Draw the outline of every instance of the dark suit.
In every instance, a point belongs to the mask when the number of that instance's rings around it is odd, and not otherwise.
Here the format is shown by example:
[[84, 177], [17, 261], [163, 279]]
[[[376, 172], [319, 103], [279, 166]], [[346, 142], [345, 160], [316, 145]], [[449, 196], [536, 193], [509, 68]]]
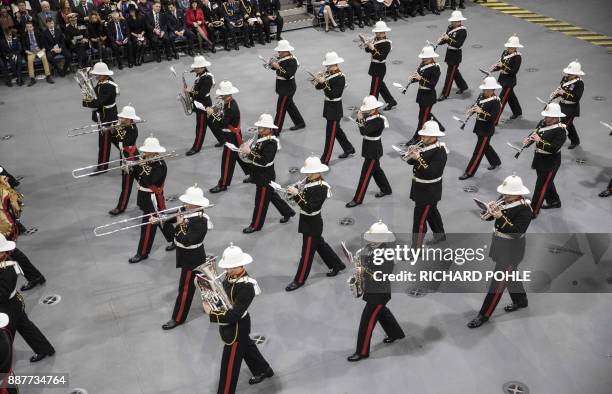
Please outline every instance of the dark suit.
[[47, 17], [51, 17], [53, 20], [56, 28], [60, 28], [57, 11], [53, 11], [51, 10], [47, 12], [39, 12], [37, 15], [38, 24], [41, 31], [47, 30], [47, 26], [46, 21]]
[[[280, 40], [284, 22], [283, 18], [280, 14], [280, 4], [279, 0], [258, 0], [262, 14], [262, 18], [264, 25], [265, 37], [267, 42], [271, 41], [270, 40], [270, 24], [276, 24], [276, 40]], [[270, 17], [276, 17], [273, 19]]]
[[[125, 47], [127, 49], [128, 64], [134, 64], [134, 54], [132, 42], [127, 25], [125, 21], [119, 21], [117, 25], [114, 21], [110, 21], [106, 26], [108, 39], [114, 55], [117, 59], [119, 65], [122, 65], [122, 57], [126, 55], [125, 53], [121, 54]], [[117, 41], [121, 41], [127, 39], [126, 44], [118, 44]]]
[[[43, 39], [47, 57], [53, 65], [55, 69], [61, 73], [65, 73], [69, 70], [71, 61], [71, 55], [65, 45], [66, 39], [65, 35], [60, 29], [56, 27], [52, 34], [50, 30], [45, 30], [43, 33]], [[56, 45], [61, 51], [58, 53], [51, 51]], [[63, 59], [58, 58], [61, 55]]]
[[179, 36], [174, 32], [182, 32], [187, 44], [188, 51], [191, 52], [193, 51], [193, 44], [196, 37], [194, 33], [190, 30], [186, 28], [184, 14], [179, 10], [175, 10], [175, 14], [168, 12], [165, 14], [167, 23], [167, 33], [169, 37], [170, 43], [174, 52], [176, 52], [175, 41]]
[[88, 39], [88, 33], [87, 26], [83, 23], [76, 22], [78, 23], [74, 26], [70, 24], [66, 26], [66, 37], [68, 44], [68, 48], [77, 56], [80, 67], [85, 67], [87, 64], [87, 49], [89, 49], [89, 42], [82, 43], [82, 39]]
[[204, 18], [207, 24], [209, 33], [209, 40], [212, 42], [213, 46], [216, 44], [218, 34], [223, 36], [225, 50], [229, 50], [228, 32], [225, 24], [223, 7], [217, 3], [212, 3], [209, 1], [206, 6], [203, 7]]
[[8, 74], [9, 69], [17, 79], [18, 83], [22, 81], [21, 73], [20, 71], [22, 66], [23, 56], [23, 51], [21, 43], [17, 38], [11, 39], [10, 46], [6, 38], [2, 38], [0, 41], [0, 72], [5, 75], [7, 82], [10, 78]]
[[145, 17], [145, 21], [150, 42], [151, 46], [155, 51], [156, 57], [159, 61], [161, 58], [160, 48], [163, 46], [165, 50], [167, 56], [171, 56], [170, 55], [172, 48], [171, 48], [169, 36], [166, 32], [168, 27], [166, 16], [166, 14], [160, 12], [158, 15], [159, 30], [165, 34], [161, 37], [154, 32], [155, 26], [155, 15], [154, 11], [150, 11]]
[[83, 7], [82, 4], [78, 4], [74, 9], [74, 10], [78, 15], [78, 19], [79, 23], [86, 23], [85, 17], [89, 17], [91, 14], [91, 12], [95, 10], [93, 3], [89, 4], [87, 4], [87, 8]]

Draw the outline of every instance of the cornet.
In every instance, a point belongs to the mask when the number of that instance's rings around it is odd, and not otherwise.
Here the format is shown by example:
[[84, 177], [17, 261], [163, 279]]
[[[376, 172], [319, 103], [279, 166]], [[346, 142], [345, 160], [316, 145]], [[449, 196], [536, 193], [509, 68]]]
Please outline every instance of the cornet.
[[[326, 78], [328, 76], [328, 72], [325, 70], [321, 70], [323, 71], [319, 71], [314, 74], [308, 71], [306, 71], [309, 75], [310, 76], [309, 80], [312, 85], [315, 86], [318, 82], [318, 80], [322, 78]], [[328, 87], [329, 86], [327, 81], [325, 81], [326, 87]]]
[[[105, 123], [87, 125], [69, 130], [67, 136], [70, 138], [78, 136], [96, 133], [102, 132], [106, 129], [111, 131], [116, 128], [123, 126], [119, 124], [118, 125], [118, 121], [103, 122]], [[142, 119], [138, 121], [133, 121], [134, 124], [145, 123], [146, 119]]]
[[420, 152], [425, 146], [425, 145], [420, 139], [417, 143], [410, 145], [407, 146], [407, 149], [402, 149], [396, 145], [392, 145], [392, 149], [398, 153], [400, 154], [400, 158], [405, 161], [410, 160], [410, 156], [409, 158], [410, 153], [415, 152]]
[[360, 49], [364, 49], [368, 47], [371, 44], [373, 44], [376, 38], [375, 36], [366, 36], [362, 34], [358, 34], [360, 41], [358, 45]]
[[[274, 57], [268, 58], [270, 59], [265, 59], [263, 56], [259, 55], [258, 58], [264, 63], [262, 64], [265, 69], [272, 70], [276, 70], [272, 67], [272, 63], [278, 59]], [[279, 66], [278, 70], [284, 73], [285, 71], [280, 65]]]
[[[293, 197], [298, 197], [298, 201], [305, 203], [304, 194], [305, 186], [308, 182], [308, 177], [304, 177], [303, 179], [297, 182], [291, 184], [284, 188], [279, 184], [273, 181], [270, 182], [270, 186], [281, 195], [281, 197], [291, 205], [298, 204]], [[289, 187], [293, 187], [298, 190], [298, 194], [294, 195], [288, 192]]]
[[[502, 198], [501, 196], [498, 200], [483, 204], [486, 205], [486, 208], [483, 212], [482, 210], [480, 216], [482, 220], [486, 220], [492, 217], [495, 210], [500, 209], [505, 204], [503, 196]], [[482, 208], [481, 204], [476, 203]]]
[[[167, 153], [145, 159], [144, 160], [140, 154], [134, 157], [135, 160], [127, 160], [124, 158], [113, 160], [103, 163], [91, 165], [85, 167], [74, 169], [72, 173], [73, 178], [77, 179], [94, 175], [114, 170], [125, 170], [131, 167], [163, 159], [169, 159], [178, 157], [175, 151]], [[110, 165], [107, 170], [91, 170], [103, 165]]]

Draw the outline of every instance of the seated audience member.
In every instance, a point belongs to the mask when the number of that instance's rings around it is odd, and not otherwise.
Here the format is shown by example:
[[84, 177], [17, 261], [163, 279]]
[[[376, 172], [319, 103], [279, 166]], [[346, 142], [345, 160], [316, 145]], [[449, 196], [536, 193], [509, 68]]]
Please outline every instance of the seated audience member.
[[56, 71], [63, 77], [66, 73], [70, 71], [71, 56], [65, 44], [66, 38], [63, 32], [58, 28], [56, 28], [54, 20], [51, 17], [47, 19], [47, 28], [42, 34], [47, 57], [53, 65]]
[[37, 15], [40, 30], [43, 31], [47, 28], [47, 18], [51, 18], [56, 26], [58, 26], [58, 15], [57, 11], [50, 10], [49, 2], [43, 1], [41, 4], [42, 11]]
[[65, 0], [62, 0], [60, 11], [57, 20], [56, 26], [60, 28], [61, 29], [65, 29], [66, 25], [69, 23], [68, 16], [69, 15], [73, 12], [71, 7], [69, 1]]
[[66, 27], [66, 41], [71, 52], [77, 56], [79, 67], [83, 68], [87, 66], [87, 51], [89, 47], [88, 30], [86, 24], [78, 22], [78, 13], [73, 13], [69, 15], [69, 23]]
[[177, 12], [180, 12], [184, 14], [186, 10], [190, 8], [190, 0], [176, 0], [175, 3], [177, 10]]
[[103, 2], [98, 8], [98, 12], [100, 16], [103, 21], [110, 21], [112, 12], [116, 11], [116, 6], [109, 1], [111, 0], [103, 0]]
[[26, 28], [25, 25], [28, 21], [33, 21], [33, 19], [31, 11], [27, 9], [25, 1], [21, 0], [17, 2], [18, 11], [13, 11], [13, 18], [15, 22], [16, 27], [20, 33], [25, 31]]
[[79, 4], [74, 7], [74, 11], [78, 14], [79, 23], [89, 23], [90, 16], [92, 12], [96, 11], [92, 1], [84, 0], [79, 0]]
[[224, 40], [224, 47], [226, 51], [230, 51], [228, 37], [223, 10], [223, 8], [217, 1], [203, 0], [203, 7], [204, 19], [209, 39], [211, 43], [211, 52], [215, 53], [216, 51], [215, 46], [218, 38], [222, 36]]
[[127, 19], [129, 16], [129, 5], [131, 4], [135, 4], [134, 1], [130, 0], [120, 0], [117, 4], [117, 11], [119, 12], [122, 19]]
[[5, 75], [6, 85], [10, 87], [12, 86], [12, 81], [9, 75], [9, 70], [17, 79], [17, 85], [23, 85], [23, 80], [21, 74], [21, 66], [23, 58], [23, 52], [21, 43], [16, 29], [12, 28], [5, 34], [5, 38], [0, 43], [0, 62], [1, 72]]
[[192, 31], [186, 29], [184, 15], [179, 11], [177, 9], [175, 3], [171, 3], [168, 5], [167, 22], [168, 36], [174, 53], [177, 54], [175, 40], [180, 37], [184, 38], [187, 44], [187, 55], [194, 57], [193, 46], [195, 36]]
[[152, 2], [149, 0], [138, 0], [137, 4], [138, 14], [144, 17], [152, 11]]
[[320, 4], [318, 12], [319, 17], [323, 17], [325, 22], [325, 33], [329, 32], [329, 26], [331, 23], [333, 29], [338, 26], [334, 18], [332, 9], [330, 4], [330, 0], [321, 0], [319, 4]]
[[[111, 50], [109, 46], [108, 35], [106, 28], [102, 22], [97, 11], [92, 11], [89, 16], [88, 31], [87, 33], [91, 49], [97, 51], [98, 58], [101, 60], [109, 56]], [[124, 37], [128, 37], [127, 33]]]
[[[150, 43], [153, 50], [155, 51], [156, 61], [161, 63], [161, 48], [163, 45], [166, 55], [168, 61], [172, 60], [170, 41], [167, 32], [167, 26], [165, 14], [161, 14], [161, 3], [157, 1], [153, 3], [151, 12], [147, 14], [145, 19]], [[174, 54], [175, 59], [178, 59], [178, 54]]]
[[340, 29], [343, 33], [345, 30], [345, 26], [352, 30], [354, 29], [353, 22], [353, 11], [348, 2], [348, 0], [332, 0], [330, 1], [334, 16], [335, 15], [340, 27]]
[[207, 27], [205, 23], [204, 13], [202, 9], [198, 7], [198, 0], [191, 0], [191, 7], [186, 11], [185, 16], [185, 23], [187, 27], [194, 35], [198, 40], [199, 50], [201, 54], [203, 51], [202, 49], [204, 41], [209, 42]]
[[35, 31], [32, 20], [25, 23], [25, 31], [22, 35], [22, 46], [26, 55], [29, 75], [30, 79], [28, 86], [32, 86], [36, 83], [34, 65], [35, 58], [39, 58], [42, 63], [47, 82], [53, 84], [54, 82], [51, 76], [50, 70], [44, 46], [44, 41], [42, 35], [37, 31]]
[[127, 25], [130, 36], [131, 45], [135, 54], [135, 65], [140, 66], [144, 61], [145, 50], [147, 45], [146, 32], [146, 24], [143, 16], [139, 14], [135, 5], [130, 4], [129, 9], [130, 16], [127, 20]]
[[10, 12], [10, 7], [7, 5], [2, 5], [0, 9], [0, 28], [2, 32], [6, 35], [7, 32], [11, 29], [15, 28], [16, 26], [14, 19]]
[[249, 40], [250, 34], [250, 29], [248, 24], [244, 22], [244, 13], [240, 4], [237, 0], [229, 0], [223, 3], [223, 8], [226, 27], [229, 34], [234, 42], [235, 49], [238, 50], [237, 35], [237, 31], [241, 32], [244, 41], [244, 45], [247, 49], [251, 47]]
[[280, 14], [280, 0], [261, 0], [260, 6], [262, 10], [265, 35], [266, 42], [269, 43], [271, 39], [270, 38], [270, 25], [272, 24], [276, 25], [276, 40], [278, 41], [282, 39], [281, 35], [283, 27], [284, 22], [283, 18]]
[[[118, 68], [123, 69], [123, 57], [126, 56], [128, 60], [128, 67], [131, 68], [135, 63], [137, 66], [141, 65], [144, 48], [142, 53], [138, 52], [136, 44], [139, 40], [137, 38], [142, 36], [142, 44], [139, 44], [143, 49], [146, 44], [144, 37], [144, 22], [136, 14], [136, 7], [132, 3], [130, 10], [134, 17], [133, 21], [131, 15], [126, 22], [120, 19], [118, 11], [111, 14], [111, 21], [106, 24], [106, 31], [111, 49], [118, 62]], [[136, 32], [136, 27], [140, 28], [140, 33]], [[134, 59], [134, 52], [136, 51], [136, 59]]]
[[249, 44], [254, 47], [254, 35], [257, 34], [259, 43], [263, 45], [265, 44], [264, 39], [264, 24], [262, 18], [261, 6], [258, 0], [241, 0], [240, 2], [244, 16], [245, 23], [249, 24], [248, 25], [249, 31]]

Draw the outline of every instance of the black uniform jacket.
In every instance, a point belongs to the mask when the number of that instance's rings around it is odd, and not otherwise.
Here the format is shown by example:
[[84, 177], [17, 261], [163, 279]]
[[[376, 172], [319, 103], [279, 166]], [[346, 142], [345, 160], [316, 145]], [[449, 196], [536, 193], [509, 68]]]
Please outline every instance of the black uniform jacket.
[[[210, 91], [215, 83], [214, 79], [214, 75], [206, 71], [196, 77], [191, 94], [193, 100], [199, 102], [206, 107], [210, 107], [212, 105], [212, 101], [210, 95]], [[198, 113], [204, 111], [197, 109], [194, 104], [194, 110]]]
[[[391, 298], [391, 286], [389, 280], [383, 280], [383, 274], [392, 274], [394, 269], [394, 264], [393, 260], [384, 259], [381, 265], [374, 264], [373, 251], [369, 251], [362, 254], [362, 273], [364, 294], [362, 295], [363, 300], [369, 303], [380, 304], [386, 304]], [[384, 244], [380, 247], [385, 248]]]
[[277, 59], [281, 69], [276, 70], [276, 83], [275, 90], [278, 95], [287, 96], [291, 96], [295, 94], [296, 88], [295, 76], [299, 63], [293, 55], [290, 55]]
[[365, 118], [364, 126], [359, 127], [360, 134], [363, 136], [362, 149], [362, 157], [369, 159], [378, 159], [382, 156], [383, 152], [381, 137], [386, 124], [386, 118], [379, 114], [378, 114]]
[[238, 323], [243, 319], [250, 319], [247, 311], [255, 296], [255, 290], [254, 285], [251, 281], [245, 271], [245, 275], [237, 279], [230, 279], [226, 278], [223, 282], [223, 286], [233, 306], [230, 310], [224, 313], [210, 313], [210, 323], [221, 323], [219, 327], [221, 338], [227, 344], [232, 344], [240, 335]]
[[261, 10], [264, 15], [267, 16], [276, 16], [277, 21], [280, 16], [280, 8], [281, 8], [279, 0], [261, 0], [260, 5]]
[[123, 146], [123, 152], [125, 157], [132, 157], [137, 154], [137, 150], [136, 143], [138, 135], [138, 130], [135, 124], [126, 125], [125, 126], [119, 125], [111, 128], [111, 140], [117, 144], [121, 143]]
[[344, 74], [340, 72], [330, 75], [326, 74], [326, 79], [325, 83], [316, 83], [315, 88], [319, 90], [323, 90], [325, 97], [323, 115], [327, 120], [339, 120], [343, 117], [342, 96], [346, 83]]
[[467, 31], [465, 27], [461, 26], [454, 28], [452, 26], [448, 26], [446, 34], [449, 36], [449, 39], [441, 42], [448, 45], [445, 57], [445, 61], [447, 64], [456, 65], [461, 63], [462, 59], [462, 50], [461, 48], [464, 42], [467, 37]]
[[495, 129], [495, 122], [501, 108], [500, 97], [494, 96], [485, 99], [481, 96], [477, 102], [477, 105], [486, 113], [482, 114], [476, 114], [476, 119], [473, 131], [477, 136], [493, 136]]
[[[516, 266], [523, 259], [525, 251], [525, 234], [530, 224], [532, 217], [532, 211], [529, 200], [522, 199], [507, 205], [501, 206], [502, 217], [494, 221], [495, 232], [492, 237], [492, 241], [489, 255], [493, 260], [497, 262], [510, 264]], [[494, 220], [492, 216], [489, 220]]]
[[501, 56], [500, 60], [504, 66], [502, 67], [495, 68], [494, 71], [501, 70], [498, 81], [502, 87], [512, 87], [517, 84], [517, 80], [516, 75], [519, 71], [522, 60], [521, 54], [518, 52], [511, 54], [506, 50], [504, 50]]
[[565, 76], [560, 83], [563, 92], [560, 103], [561, 110], [565, 115], [569, 117], [573, 116], [576, 117], [580, 116], [580, 105], [579, 103], [584, 91], [584, 83], [582, 79], [578, 78], [570, 81]]
[[[184, 216], [184, 222], [174, 227], [174, 241], [177, 246], [176, 251], [176, 268], [183, 268], [191, 270], [204, 263], [206, 256], [203, 242], [208, 230], [208, 220], [204, 213], [200, 212], [196, 212]], [[168, 222], [176, 223], [176, 218]]]
[[442, 143], [437, 142], [424, 148], [421, 154], [421, 161], [411, 160], [407, 162], [413, 166], [413, 177], [410, 198], [418, 205], [434, 204], [441, 199], [442, 191], [442, 178], [438, 181], [430, 183], [426, 183], [418, 182], [417, 179], [424, 180], [434, 180], [442, 177], [447, 159], [447, 155], [445, 147]]
[[561, 160], [561, 155], [560, 150], [567, 138], [567, 132], [565, 126], [561, 123], [560, 123], [540, 128], [539, 134], [543, 140], [535, 144], [535, 151], [534, 158], [532, 162], [532, 169], [544, 171], [550, 171], [560, 166]]
[[[89, 37], [88, 28], [84, 23], [77, 23], [76, 26], [69, 24], [66, 28], [66, 39], [68, 43], [68, 48], [73, 49], [79, 44], [80, 44], [82, 39], [86, 39]], [[90, 46], [86, 42], [84, 45]]]
[[16, 288], [17, 284], [18, 272], [20, 269], [16, 262], [12, 261], [8, 261], [4, 262], [0, 262], [0, 307], [5, 307], [8, 305], [11, 295]]
[[240, 110], [237, 102], [233, 99], [228, 103], [224, 103], [223, 112], [223, 117], [220, 121], [220, 125], [222, 129], [226, 129], [231, 132], [235, 134], [238, 140], [239, 145], [243, 143], [241, 134], [240, 123]]
[[373, 45], [375, 50], [372, 50], [368, 47], [365, 48], [365, 51], [372, 54], [370, 66], [368, 72], [369, 75], [374, 76], [384, 77], [386, 70], [386, 59], [392, 48], [392, 42], [387, 39], [382, 39], [380, 40], [374, 41]]
[[152, 193], [161, 194], [163, 191], [163, 187], [167, 173], [167, 168], [166, 163], [162, 160], [153, 161], [153, 162], [132, 166], [132, 172], [140, 187], [152, 190], [152, 192], [144, 191], [139, 188], [137, 200], [137, 205], [142, 209], [146, 211], [154, 211], [151, 198]]
[[275, 180], [274, 158], [278, 149], [279, 139], [273, 136], [268, 136], [257, 139], [248, 157], [252, 161], [251, 172], [252, 181], [258, 186], [267, 186], [270, 182]]
[[95, 108], [92, 114], [92, 120], [97, 122], [98, 120], [97, 115], [99, 114], [101, 123], [116, 120], [117, 118], [117, 109], [116, 104], [117, 86], [113, 80], [111, 78], [97, 84], [94, 89], [96, 96], [92, 101], [82, 101], [82, 106], [90, 108]]
[[323, 222], [320, 212], [325, 201], [331, 194], [331, 186], [321, 178], [318, 180], [309, 182], [304, 185], [303, 201], [296, 196], [294, 199], [297, 203], [300, 209], [300, 215], [298, 231], [300, 233], [317, 237], [322, 235], [323, 227]]
[[431, 63], [429, 64], [423, 64], [419, 67], [417, 72], [421, 75], [422, 78], [419, 82], [419, 86], [416, 98], [416, 102], [420, 105], [433, 105], [437, 100], [435, 88], [440, 76], [440, 68], [438, 63]]

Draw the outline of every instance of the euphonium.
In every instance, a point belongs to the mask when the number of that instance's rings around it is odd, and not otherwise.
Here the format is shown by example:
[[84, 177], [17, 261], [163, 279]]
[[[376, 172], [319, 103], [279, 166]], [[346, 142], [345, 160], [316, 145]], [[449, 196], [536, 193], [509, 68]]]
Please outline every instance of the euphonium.
[[233, 306], [230, 299], [225, 291], [222, 283], [219, 279], [225, 274], [217, 274], [215, 264], [216, 260], [216, 256], [207, 256], [205, 262], [194, 269], [202, 274], [197, 273], [195, 276], [194, 282], [201, 292], [201, 298], [203, 305], [207, 304], [213, 312], [220, 313], [224, 313], [230, 310]]
[[[193, 100], [192, 96], [188, 93], [182, 91], [178, 93], [177, 99], [181, 104], [183, 108], [184, 112], [186, 116], [190, 116], [193, 112]], [[191, 71], [184, 71], [182, 75], [182, 81], [184, 90], [187, 88], [187, 82], [186, 84], [185, 74]]]
[[80, 88], [83, 100], [88, 102], [94, 100], [97, 95], [96, 95], [92, 81], [93, 79], [89, 74], [89, 68], [82, 69], [78, 69], [76, 73], [74, 78]]

